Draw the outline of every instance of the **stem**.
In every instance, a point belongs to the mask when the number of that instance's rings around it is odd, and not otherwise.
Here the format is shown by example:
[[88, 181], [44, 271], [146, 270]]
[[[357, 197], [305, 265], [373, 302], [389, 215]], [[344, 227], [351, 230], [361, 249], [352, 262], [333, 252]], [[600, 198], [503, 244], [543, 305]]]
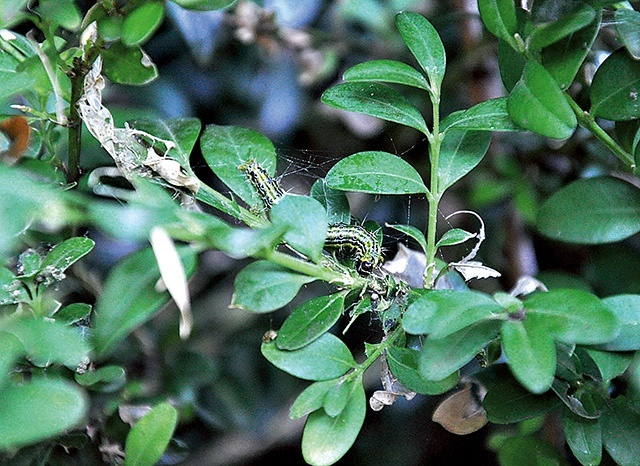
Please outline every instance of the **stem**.
[[399, 325], [382, 341], [377, 346], [368, 356], [366, 360], [347, 375], [346, 380], [352, 381], [360, 376], [379, 358], [382, 353], [392, 346], [396, 339], [404, 333], [402, 326]]
[[424, 279], [426, 288], [432, 288], [433, 286], [435, 267], [437, 220], [439, 202], [441, 197], [438, 181], [438, 172], [440, 149], [443, 137], [439, 130], [439, 108], [440, 100], [439, 95], [434, 94], [432, 99], [433, 115], [433, 136], [430, 142], [429, 149], [431, 169], [430, 170], [430, 191], [428, 194], [429, 213], [428, 217], [427, 234], [426, 266]]
[[631, 170], [635, 173], [637, 167], [633, 156], [625, 151], [608, 133], [597, 124], [594, 117], [589, 112], [585, 111], [565, 92], [565, 96], [576, 116], [579, 124], [590, 132], [608, 148]]
[[82, 61], [78, 58], [76, 58], [72, 69], [69, 74], [71, 78], [71, 98], [69, 115], [68, 134], [68, 156], [67, 183], [73, 183], [78, 181], [80, 174], [80, 170], [79, 166], [81, 146], [81, 136], [82, 130], [81, 119], [77, 107], [77, 103], [82, 96], [84, 88], [84, 79], [87, 73], [83, 70]]

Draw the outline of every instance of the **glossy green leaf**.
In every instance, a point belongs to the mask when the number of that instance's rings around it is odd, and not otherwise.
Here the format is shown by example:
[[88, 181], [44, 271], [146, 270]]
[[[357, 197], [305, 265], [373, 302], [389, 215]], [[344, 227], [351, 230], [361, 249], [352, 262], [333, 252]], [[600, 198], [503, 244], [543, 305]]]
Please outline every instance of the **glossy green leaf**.
[[432, 338], [425, 338], [420, 356], [419, 370], [423, 377], [428, 380], [441, 380], [449, 376], [473, 359], [479, 351], [495, 338], [500, 326], [498, 322], [489, 320], [478, 322], [443, 338], [438, 339]]
[[425, 379], [421, 374], [419, 370], [420, 352], [414, 349], [392, 346], [387, 353], [387, 362], [392, 373], [404, 387], [421, 394], [432, 395], [436, 395], [444, 393], [455, 387], [459, 380], [459, 373], [454, 373], [444, 379], [435, 381]]
[[329, 390], [339, 383], [340, 379], [333, 379], [331, 380], [321, 381], [315, 382], [310, 385], [297, 397], [290, 410], [290, 416], [293, 420], [304, 416], [323, 407], [325, 397]]
[[140, 45], [147, 41], [156, 31], [162, 23], [164, 16], [164, 2], [160, 1], [149, 1], [144, 3], [126, 16], [122, 25], [121, 40], [123, 44], [130, 47], [136, 45]]
[[4, 0], [0, 6], [0, 27], [7, 28], [20, 21], [24, 18], [25, 14], [23, 10], [24, 6], [28, 3], [28, 0]]
[[587, 349], [586, 351], [596, 364], [605, 384], [607, 384], [613, 379], [622, 375], [627, 369], [631, 363], [634, 355], [633, 353], [625, 352], [624, 353], [607, 351], [602, 351], [594, 349]]
[[[94, 317], [92, 324], [95, 349], [99, 354], [104, 355], [111, 351], [117, 344], [135, 329], [152, 318], [169, 299], [168, 292], [157, 292], [156, 284], [160, 278], [160, 274], [152, 248], [147, 248], [130, 255], [118, 263], [110, 272], [104, 285], [103, 292], [96, 303]], [[178, 250], [187, 274], [193, 273], [196, 263], [196, 254], [190, 247], [180, 247]], [[132, 286], [132, 277], [135, 277], [135, 286]]]
[[326, 466], [334, 464], [351, 448], [363, 424], [366, 412], [366, 398], [361, 379], [356, 379], [353, 384], [352, 391], [344, 410], [337, 417], [331, 417], [321, 409], [310, 414], [305, 425], [302, 438], [302, 453], [306, 462], [315, 466]]
[[427, 249], [427, 244], [425, 236], [423, 232], [419, 229], [410, 225], [394, 224], [385, 225], [400, 232], [414, 239], [420, 246], [425, 253]]
[[0, 393], [4, 383], [8, 377], [10, 372], [13, 368], [14, 364], [17, 360], [25, 351], [23, 344], [15, 335], [4, 331], [0, 331]]
[[443, 192], [461, 178], [468, 173], [481, 162], [488, 149], [491, 139], [491, 133], [484, 131], [476, 131], [460, 130], [459, 129], [447, 131], [441, 146], [438, 168], [439, 190]]
[[66, 29], [74, 31], [80, 27], [82, 19], [81, 11], [73, 0], [41, 0], [37, 8], [37, 12], [49, 21]]
[[571, 383], [557, 377], [552, 384], [551, 389], [565, 405], [570, 410], [577, 415], [587, 419], [596, 419], [600, 417], [601, 411], [597, 408], [593, 402], [592, 392], [588, 390], [577, 392]]
[[280, 369], [296, 377], [308, 380], [327, 380], [340, 377], [355, 366], [355, 362], [351, 353], [345, 344], [337, 337], [329, 333], [325, 333], [313, 342], [299, 349], [291, 351], [279, 350], [275, 342], [263, 343], [261, 349], [262, 353], [267, 360]]
[[478, 0], [478, 8], [481, 19], [486, 28], [495, 36], [509, 44], [515, 49], [515, 42], [514, 35], [517, 31], [517, 22], [514, 2], [510, 0]]
[[438, 33], [431, 23], [425, 18], [419, 14], [406, 11], [396, 14], [396, 26], [405, 43], [427, 75], [431, 89], [436, 95], [440, 95], [440, 89], [446, 69], [446, 60], [445, 49]]
[[0, 449], [12, 449], [35, 443], [62, 434], [67, 430], [78, 426], [87, 414], [88, 404], [85, 394], [75, 386], [63, 380], [50, 377], [46, 378], [34, 377], [31, 381], [23, 384], [13, 384], [5, 385], [0, 392]]
[[428, 334], [430, 338], [440, 339], [461, 330], [470, 325], [483, 320], [503, 318], [506, 314], [504, 309], [486, 294], [474, 291], [435, 290], [423, 294], [408, 307], [402, 319], [403, 328], [410, 334]]
[[10, 270], [4, 267], [0, 267], [0, 306], [17, 303], [21, 300], [28, 300], [28, 296], [25, 289], [23, 288], [21, 284]]
[[619, 396], [608, 403], [604, 410], [601, 418], [602, 432], [602, 438], [604, 446], [615, 462], [620, 465], [629, 466], [640, 464], [640, 444], [637, 440], [640, 436], [640, 415], [631, 409], [630, 402], [623, 396]]
[[603, 344], [600, 348], [610, 351], [634, 351], [640, 349], [640, 295], [634, 295], [628, 294], [608, 297], [602, 300], [603, 303], [616, 317], [620, 326], [620, 331], [618, 335], [610, 341]]
[[545, 48], [541, 52], [541, 62], [554, 78], [562, 90], [566, 90], [573, 82], [586, 57], [590, 50], [600, 28], [601, 20], [601, 14], [597, 13], [595, 18], [591, 23], [579, 30], [572, 33], [563, 39]]
[[498, 42], [498, 61], [501, 79], [505, 88], [510, 93], [517, 83], [519, 81], [527, 61], [525, 57], [506, 42], [499, 39]]
[[632, 59], [626, 49], [622, 48], [612, 54], [601, 64], [593, 78], [590, 94], [591, 100], [591, 106], [590, 113], [595, 116], [615, 121], [636, 119], [640, 117], [640, 61]]
[[238, 273], [234, 282], [234, 292], [232, 299], [231, 306], [252, 311], [258, 313], [266, 313], [280, 308], [288, 303], [295, 297], [302, 285], [314, 281], [314, 277], [299, 274], [267, 261], [257, 261], [250, 264]]
[[195, 118], [177, 118], [173, 119], [156, 119], [134, 120], [130, 125], [139, 130], [147, 132], [159, 138], [173, 142], [176, 146], [168, 151], [167, 156], [179, 162], [182, 167], [186, 169], [190, 169], [189, 159], [201, 130], [201, 123], [199, 119]]
[[248, 181], [245, 173], [237, 167], [250, 160], [255, 160], [271, 177], [275, 173], [277, 160], [274, 146], [270, 140], [256, 131], [244, 127], [208, 125], [203, 132], [200, 143], [203, 156], [211, 169], [228, 187], [244, 201], [251, 206], [263, 206], [261, 200], [257, 192]]
[[568, 466], [568, 463], [552, 445], [537, 437], [521, 436], [507, 438], [498, 451], [498, 458], [501, 466], [540, 466], [545, 465], [564, 466]]
[[331, 87], [322, 94], [322, 102], [328, 105], [338, 109], [360, 113], [414, 128], [426, 135], [428, 132], [426, 124], [419, 110], [400, 93], [382, 84], [367, 82], [347, 82]]
[[213, 231], [217, 236], [209, 238], [212, 246], [224, 252], [229, 256], [235, 259], [240, 259], [255, 255], [264, 249], [268, 250], [272, 249], [282, 241], [286, 226], [276, 225], [271, 224], [266, 227], [252, 229], [248, 228], [215, 228]]
[[296, 308], [287, 318], [278, 332], [276, 343], [279, 349], [286, 350], [293, 350], [298, 349], [310, 343], [328, 331], [338, 320], [344, 309], [345, 292], [335, 293], [335, 294], [317, 297], [305, 302]]
[[92, 306], [88, 304], [84, 303], [73, 303], [63, 307], [58, 311], [56, 312], [55, 317], [56, 320], [62, 321], [68, 324], [72, 324], [88, 318], [92, 310]]
[[572, 289], [561, 289], [535, 294], [523, 302], [528, 317], [534, 314], [547, 322], [547, 330], [553, 333], [553, 338], [568, 344], [596, 344], [608, 342], [619, 333], [618, 323], [615, 316], [598, 297], [588, 292]]
[[393, 60], [372, 60], [354, 66], [345, 71], [343, 77], [344, 81], [350, 82], [367, 81], [385, 82], [405, 85], [427, 90], [429, 89], [429, 84], [423, 75], [413, 67], [404, 63]]
[[323, 247], [326, 235], [327, 223], [326, 213], [321, 203], [308, 196], [301, 196], [287, 195], [272, 207], [270, 216], [271, 220], [275, 225], [288, 227], [284, 234], [284, 239], [289, 246], [316, 262], [321, 260]]
[[133, 427], [127, 436], [125, 446], [125, 466], [154, 466], [162, 456], [170, 441], [177, 424], [178, 418], [178, 413], [176, 409], [168, 403], [165, 402], [157, 405], [140, 419]]
[[629, 183], [618, 178], [608, 177], [595, 177], [597, 178], [581, 179], [566, 186], [556, 193], [543, 204], [538, 214], [537, 223], [538, 230], [543, 234], [553, 239], [574, 243], [589, 244], [599, 244], [619, 241], [640, 232], [640, 189]]
[[[20, 277], [32, 277], [38, 273], [41, 269], [44, 258], [43, 252], [29, 248], [18, 256], [18, 261], [17, 268]], [[13, 273], [12, 278], [13, 280]]]
[[111, 44], [109, 48], [102, 51], [103, 63], [103, 74], [112, 81], [120, 84], [135, 85], [144, 85], [149, 83], [158, 77], [158, 70], [148, 55], [137, 46], [131, 47], [127, 47], [119, 41]]
[[461, 244], [473, 238], [477, 237], [477, 234], [468, 232], [464, 230], [456, 228], [452, 228], [454, 229], [447, 230], [438, 241], [436, 244], [436, 247], [440, 247], [451, 246]]
[[565, 15], [554, 21], [546, 23], [535, 25], [528, 38], [528, 49], [537, 51], [543, 48], [555, 43], [571, 34], [576, 32], [593, 22], [596, 16], [595, 10], [589, 5], [583, 4], [567, 15]]
[[511, 92], [508, 98], [508, 112], [515, 123], [523, 128], [550, 138], [561, 139], [567, 138], [572, 135], [577, 125], [577, 119], [558, 84], [552, 75], [541, 65], [537, 61], [530, 60], [525, 65], [522, 76]]
[[498, 383], [489, 388], [483, 402], [489, 421], [498, 424], [514, 424], [518, 422], [540, 416], [556, 408], [560, 405], [559, 399], [550, 391], [540, 395], [531, 393], [509, 376], [505, 374]]
[[207, 11], [216, 10], [228, 7], [229, 6], [236, 2], [236, 0], [171, 0], [175, 3], [186, 9], [194, 10]]
[[89, 354], [89, 347], [78, 330], [56, 321], [33, 318], [8, 318], [0, 322], [0, 330], [14, 335], [22, 344], [27, 355], [35, 365], [44, 366], [54, 363], [63, 364], [74, 370]]
[[428, 192], [418, 172], [408, 163], [398, 156], [387, 152], [369, 151], [354, 154], [340, 161], [332, 167], [326, 177], [326, 182], [331, 189], [379, 194], [411, 194]]
[[635, 60], [640, 60], [640, 12], [629, 9], [620, 8], [615, 11], [615, 23], [618, 36], [628, 51]]
[[343, 191], [333, 189], [328, 186], [324, 178], [319, 178], [313, 185], [310, 191], [310, 196], [319, 201], [326, 210], [327, 220], [328, 224], [343, 223], [349, 224], [351, 220], [351, 215], [349, 203], [347, 196]]
[[90, 252], [93, 248], [95, 244], [93, 240], [85, 237], [72, 237], [54, 246], [44, 259], [41, 265], [42, 275], [51, 277], [58, 280], [64, 277], [63, 275], [67, 268]]
[[455, 112], [447, 116], [441, 123], [441, 131], [447, 131], [450, 129], [459, 129], [489, 131], [523, 131], [512, 121], [507, 109], [507, 97], [501, 97], [499, 98], [487, 100], [479, 103], [466, 110]]
[[112, 392], [122, 387], [126, 381], [126, 375], [125, 371], [122, 367], [114, 365], [108, 365], [95, 370], [90, 370], [81, 374], [79, 373], [75, 374], [75, 380], [80, 385], [93, 388], [98, 389], [102, 392]]
[[354, 388], [354, 384], [361, 383], [359, 380], [355, 380], [351, 381], [347, 379], [343, 379], [329, 389], [324, 399], [323, 406], [325, 413], [334, 418], [343, 412], [349, 401]]
[[509, 363], [509, 367], [518, 381], [531, 392], [538, 394], [543, 393], [550, 388], [554, 379], [556, 364], [556, 352], [553, 338], [544, 320], [535, 315], [528, 315], [524, 321], [511, 321], [505, 322], [501, 329], [501, 335], [503, 350]]
[[581, 464], [587, 466], [596, 466], [600, 464], [602, 456], [602, 435], [600, 423], [596, 420], [583, 418], [573, 413], [566, 407], [563, 411], [562, 424], [565, 438], [572, 452]]

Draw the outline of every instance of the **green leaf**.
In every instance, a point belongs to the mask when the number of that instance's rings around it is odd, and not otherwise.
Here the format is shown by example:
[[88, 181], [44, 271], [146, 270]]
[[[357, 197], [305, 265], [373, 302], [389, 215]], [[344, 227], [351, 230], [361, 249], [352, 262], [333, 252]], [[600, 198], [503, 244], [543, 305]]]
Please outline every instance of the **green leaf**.
[[279, 349], [286, 350], [293, 350], [298, 349], [312, 342], [325, 333], [337, 322], [343, 311], [344, 307], [345, 292], [335, 293], [335, 294], [317, 297], [305, 302], [296, 308], [287, 318], [278, 332], [276, 343]]
[[327, 380], [336, 378], [341, 376], [354, 367], [356, 364], [351, 353], [345, 344], [337, 337], [329, 333], [325, 333], [313, 342], [295, 351], [279, 350], [275, 342], [263, 343], [261, 349], [262, 353], [267, 360], [280, 369], [296, 377], [308, 380]]
[[408, 307], [402, 319], [403, 328], [410, 334], [429, 334], [429, 337], [437, 339], [445, 337], [461, 330], [473, 324], [483, 320], [504, 318], [506, 311], [490, 297], [480, 292], [472, 291], [434, 290], [423, 294]]
[[67, 268], [90, 252], [93, 248], [95, 244], [93, 240], [85, 237], [72, 237], [54, 246], [44, 259], [41, 265], [41, 275], [47, 277], [51, 277], [55, 280], [62, 279]]
[[478, 0], [478, 7], [481, 19], [486, 28], [495, 36], [511, 45], [515, 50], [516, 46], [514, 35], [517, 31], [517, 23], [514, 2], [510, 0]]
[[437, 242], [436, 245], [437, 248], [441, 247], [450, 246], [461, 244], [469, 240], [469, 239], [476, 238], [477, 234], [468, 232], [464, 230], [456, 228], [452, 228], [454, 229], [447, 230]]
[[618, 36], [628, 51], [635, 60], [640, 60], [640, 12], [634, 10], [621, 8], [615, 11], [615, 23]]
[[576, 415], [566, 408], [563, 411], [562, 424], [565, 438], [574, 455], [582, 465], [589, 466], [596, 466], [600, 464], [602, 457], [602, 438], [601, 425], [597, 420], [587, 419]]
[[640, 61], [632, 59], [626, 49], [622, 48], [612, 54], [601, 64], [593, 78], [591, 89], [591, 106], [590, 113], [594, 116], [616, 121], [636, 119], [640, 117]]
[[0, 330], [14, 335], [22, 344], [26, 353], [34, 365], [44, 366], [54, 363], [62, 364], [74, 370], [89, 355], [89, 347], [78, 330], [56, 321], [33, 318], [8, 318], [0, 322]]
[[345, 71], [343, 77], [344, 81], [351, 82], [370, 81], [385, 82], [405, 85], [427, 90], [429, 90], [429, 84], [423, 75], [413, 67], [404, 63], [393, 60], [372, 60], [354, 66]]
[[[160, 278], [160, 274], [152, 248], [146, 248], [127, 257], [118, 263], [110, 272], [105, 282], [103, 292], [96, 303], [93, 322], [93, 333], [95, 349], [100, 355], [105, 355], [134, 330], [153, 317], [169, 299], [169, 293], [156, 291], [156, 284]], [[196, 263], [196, 254], [190, 247], [180, 247], [178, 250], [188, 276], [193, 273]], [[135, 277], [135, 286], [132, 286], [132, 277]]]
[[0, 394], [3, 385], [8, 378], [10, 373], [13, 368], [14, 364], [17, 360], [25, 351], [23, 344], [15, 335], [4, 331], [0, 331]]
[[157, 405], [149, 412], [140, 419], [133, 427], [127, 436], [125, 446], [125, 466], [154, 466], [162, 456], [170, 441], [177, 424], [178, 416], [177, 410], [167, 402]]
[[122, 367], [114, 365], [108, 365], [95, 370], [90, 370], [83, 373], [75, 373], [75, 381], [80, 385], [90, 387], [94, 389], [98, 389], [102, 392], [112, 392], [121, 388], [126, 383], [126, 375], [125, 371]]
[[548, 390], [552, 384], [556, 367], [556, 351], [552, 335], [549, 334], [549, 329], [544, 320], [536, 315], [528, 315], [524, 321], [506, 321], [501, 329], [501, 335], [503, 350], [509, 362], [509, 367], [516, 378], [523, 386], [533, 393], [540, 394]]
[[327, 184], [331, 189], [379, 194], [411, 194], [428, 192], [418, 172], [408, 163], [398, 156], [385, 152], [369, 151], [354, 154], [340, 161], [332, 167], [326, 177]]
[[237, 0], [172, 0], [173, 2], [186, 9], [194, 10], [207, 11], [222, 9], [227, 7], [233, 4]]
[[536, 61], [530, 60], [525, 65], [522, 76], [511, 92], [508, 98], [508, 112], [515, 123], [525, 129], [532, 131], [549, 138], [562, 139], [567, 138], [572, 135], [577, 125], [577, 119], [558, 84], [550, 73]]
[[208, 125], [203, 132], [200, 143], [203, 156], [211, 169], [226, 185], [246, 203], [251, 206], [263, 206], [262, 202], [257, 192], [249, 182], [245, 173], [238, 168], [242, 164], [254, 159], [271, 177], [275, 173], [277, 160], [275, 149], [271, 141], [261, 134], [251, 129], [233, 126], [226, 126]]
[[536, 51], [555, 43], [569, 35], [578, 31], [593, 22], [596, 17], [596, 12], [590, 5], [583, 4], [567, 15], [561, 16], [558, 20], [536, 25], [534, 27], [528, 38], [528, 46], [529, 50]]
[[127, 47], [120, 42], [113, 42], [108, 49], [101, 50], [102, 56], [104, 60], [103, 68], [103, 72], [105, 76], [115, 83], [141, 86], [149, 83], [158, 77], [158, 72], [156, 67], [147, 54], [142, 51], [138, 46], [131, 47]]
[[631, 409], [630, 402], [623, 396], [619, 396], [609, 402], [605, 408], [601, 417], [602, 433], [602, 438], [604, 446], [615, 462], [620, 465], [629, 466], [640, 464], [640, 444], [637, 440], [640, 436], [640, 415]]
[[615, 378], [622, 375], [628, 368], [632, 361], [633, 353], [621, 353], [606, 351], [601, 351], [593, 349], [587, 349], [586, 351], [596, 364], [605, 384], [609, 383]]
[[92, 310], [92, 306], [88, 304], [84, 303], [72, 303], [62, 308], [56, 312], [55, 317], [56, 320], [62, 321], [68, 324], [72, 324], [88, 318]]
[[5, 28], [9, 28], [13, 25], [19, 22], [24, 18], [25, 14], [22, 10], [29, 0], [5, 0], [0, 5], [0, 27]]
[[472, 131], [455, 129], [447, 131], [442, 142], [438, 166], [439, 191], [442, 193], [448, 188], [478, 165], [486, 153], [488, 149], [491, 139], [491, 133], [484, 131]]
[[634, 351], [640, 349], [640, 295], [629, 295], [610, 296], [601, 301], [616, 317], [620, 326], [620, 332], [615, 338], [601, 346], [602, 349], [609, 351]]
[[419, 14], [406, 11], [396, 14], [396, 26], [405, 43], [427, 75], [432, 93], [439, 95], [446, 67], [446, 58], [444, 46], [436, 30], [428, 20]]
[[416, 129], [424, 134], [429, 134], [426, 124], [419, 110], [401, 94], [387, 86], [378, 83], [362, 82], [348, 82], [337, 85], [326, 90], [322, 96], [322, 102], [330, 106], [343, 110], [355, 112], [379, 118], [388, 121], [401, 124]]
[[507, 108], [507, 97], [501, 97], [484, 101], [477, 104], [466, 110], [455, 112], [447, 116], [441, 123], [441, 131], [445, 132], [451, 129], [459, 129], [489, 131], [522, 131], [522, 129], [515, 124], [509, 115]]
[[500, 466], [536, 466], [547, 465], [568, 466], [568, 463], [561, 457], [559, 452], [551, 445], [543, 440], [535, 437], [523, 436], [525, 437], [513, 437], [507, 438], [501, 446], [498, 452], [498, 458]]
[[50, 377], [46, 378], [34, 377], [29, 383], [5, 385], [0, 392], [0, 449], [12, 449], [39, 442], [48, 438], [63, 434], [66, 430], [76, 427], [87, 416], [88, 402], [84, 393], [76, 387], [63, 380]]
[[392, 224], [385, 225], [400, 232], [414, 239], [420, 246], [425, 253], [427, 249], [427, 244], [425, 236], [423, 232], [417, 228], [410, 225]]
[[314, 281], [314, 277], [299, 274], [267, 261], [257, 261], [250, 264], [238, 273], [234, 282], [234, 293], [232, 297], [231, 307], [244, 309], [259, 313], [266, 313], [280, 308], [288, 303], [295, 297], [302, 285]]
[[326, 210], [327, 220], [328, 224], [344, 223], [349, 224], [351, 220], [351, 213], [348, 198], [344, 192], [330, 188], [327, 184], [325, 178], [319, 178], [313, 185], [310, 191], [310, 196], [320, 202]]
[[315, 382], [310, 385], [297, 397], [290, 410], [290, 416], [293, 420], [304, 416], [323, 407], [325, 397], [329, 390], [335, 386], [342, 379], [333, 379], [331, 380]]
[[563, 39], [543, 49], [541, 53], [541, 62], [554, 78], [562, 90], [566, 90], [573, 82], [583, 62], [590, 50], [600, 28], [601, 20], [601, 14], [597, 13], [595, 19], [588, 25], [579, 30], [572, 33]]
[[235, 259], [240, 259], [248, 257], [258, 253], [263, 250], [268, 250], [272, 249], [281, 242], [284, 233], [286, 229], [286, 225], [283, 226], [270, 224], [269, 226], [254, 229], [246, 228], [228, 228], [222, 227], [212, 229], [215, 236], [211, 236], [209, 239], [212, 246], [224, 252], [229, 256]]
[[[34, 277], [42, 268], [42, 262], [44, 258], [41, 252], [30, 248], [19, 255], [17, 268], [20, 277]], [[14, 278], [12, 273], [11, 281]]]
[[427, 338], [424, 342], [420, 357], [419, 369], [423, 377], [428, 380], [441, 380], [449, 376], [473, 359], [479, 351], [495, 338], [500, 325], [495, 321], [488, 320], [477, 322], [442, 339]]
[[410, 390], [423, 394], [430, 395], [436, 395], [444, 393], [455, 387], [459, 380], [459, 376], [456, 372], [441, 380], [436, 381], [424, 379], [419, 371], [420, 352], [414, 349], [392, 346], [387, 353], [387, 362], [391, 371], [401, 384]]
[[121, 39], [123, 44], [129, 47], [142, 44], [152, 37], [163, 21], [164, 15], [164, 2], [160, 1], [148, 1], [128, 14], [122, 25]]
[[534, 394], [527, 390], [505, 373], [498, 383], [489, 388], [483, 402], [489, 421], [498, 424], [514, 424], [521, 421], [538, 417], [556, 408], [560, 405], [559, 399], [550, 391], [540, 395]]
[[547, 322], [547, 330], [553, 332], [553, 338], [568, 344], [596, 344], [608, 342], [617, 335], [619, 329], [616, 317], [604, 304], [599, 298], [592, 294], [581, 290], [571, 289], [559, 289], [536, 294], [525, 300], [524, 305], [528, 317], [534, 314]]
[[362, 382], [359, 377], [353, 384], [352, 391], [344, 410], [337, 417], [331, 417], [323, 410], [318, 410], [310, 414], [305, 425], [302, 438], [302, 453], [306, 462], [315, 466], [326, 466], [334, 464], [349, 450], [355, 441], [363, 423], [366, 412], [366, 399]]
[[73, 0], [41, 0], [37, 8], [37, 12], [49, 21], [71, 31], [75, 31], [80, 27], [82, 20], [82, 16], [77, 6]]
[[326, 235], [327, 225], [326, 213], [321, 203], [308, 196], [301, 196], [287, 195], [272, 207], [270, 215], [271, 222], [276, 225], [289, 227], [284, 234], [284, 239], [289, 246], [308, 257], [316, 263], [321, 260], [323, 247]]
[[359, 380], [355, 380], [351, 381], [343, 378], [339, 380], [337, 384], [333, 385], [328, 391], [324, 399], [323, 405], [325, 413], [334, 418], [343, 412], [348, 403], [354, 388], [354, 384], [361, 383]]
[[498, 39], [498, 61], [501, 79], [507, 91], [511, 92], [517, 83], [519, 81], [527, 61], [524, 55], [520, 53], [503, 40]]
[[640, 231], [640, 189], [629, 183], [618, 178], [610, 177], [596, 177], [573, 182], [556, 193], [543, 204], [538, 214], [537, 225], [539, 232], [551, 238], [572, 243], [589, 244], [599, 244], [619, 241], [631, 236]]

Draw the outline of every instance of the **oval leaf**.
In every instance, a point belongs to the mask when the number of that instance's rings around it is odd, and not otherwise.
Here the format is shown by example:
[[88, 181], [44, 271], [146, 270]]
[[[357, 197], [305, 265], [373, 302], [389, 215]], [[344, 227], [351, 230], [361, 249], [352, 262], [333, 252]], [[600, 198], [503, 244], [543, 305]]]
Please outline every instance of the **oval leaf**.
[[333, 189], [376, 194], [407, 194], [424, 193], [429, 192], [417, 171], [408, 163], [398, 156], [385, 152], [370, 151], [354, 154], [338, 162], [329, 172], [326, 177], [327, 185]]
[[418, 393], [429, 395], [436, 395], [444, 393], [452, 389], [458, 383], [459, 377], [457, 373], [453, 373], [452, 375], [441, 380], [435, 381], [425, 379], [420, 373], [418, 368], [419, 366], [420, 354], [417, 350], [393, 346], [388, 350], [387, 357], [387, 361], [390, 369], [393, 374], [403, 386]]
[[401, 84], [427, 90], [429, 89], [429, 84], [423, 75], [413, 67], [404, 63], [392, 60], [373, 60], [353, 66], [344, 72], [343, 79], [348, 82], [369, 81], [374, 81]]
[[150, 1], [133, 10], [125, 19], [122, 25], [121, 37], [122, 43], [128, 46], [139, 45], [147, 41], [155, 32], [162, 22], [164, 15], [164, 2], [160, 1]]
[[640, 61], [632, 59], [626, 49], [621, 48], [609, 56], [600, 66], [594, 76], [591, 88], [591, 108], [590, 113], [595, 116], [617, 121], [636, 119], [640, 117]]
[[472, 130], [495, 131], [522, 131], [523, 129], [516, 125], [509, 115], [507, 108], [507, 97], [502, 97], [481, 102], [464, 111], [455, 112], [447, 116], [441, 123], [441, 131], [446, 131], [452, 128]]
[[161, 403], [155, 407], [141, 418], [133, 427], [127, 436], [125, 446], [125, 466], [154, 466], [162, 456], [170, 441], [177, 424], [178, 414], [176, 409], [168, 403]]
[[328, 105], [338, 109], [360, 113], [414, 128], [425, 134], [429, 134], [426, 124], [419, 110], [400, 93], [382, 84], [366, 82], [347, 82], [328, 89], [322, 94], [322, 102]]
[[562, 424], [565, 438], [573, 453], [582, 465], [591, 466], [596, 466], [600, 464], [602, 456], [602, 432], [600, 423], [596, 420], [588, 419], [576, 415], [566, 408], [563, 411]]
[[620, 8], [615, 11], [615, 23], [619, 38], [635, 60], [640, 60], [640, 12], [630, 9]]
[[445, 135], [441, 148], [438, 166], [438, 171], [439, 189], [441, 193], [469, 172], [480, 163], [487, 151], [491, 140], [491, 133], [483, 131], [449, 130]]
[[330, 224], [342, 223], [349, 224], [351, 221], [351, 215], [349, 203], [347, 196], [343, 191], [336, 190], [329, 188], [324, 178], [319, 178], [313, 185], [310, 192], [310, 196], [317, 200], [322, 204], [326, 211], [327, 221]]
[[640, 463], [640, 444], [637, 440], [640, 436], [640, 415], [631, 408], [631, 404], [624, 396], [620, 396], [609, 401], [609, 405], [604, 409], [601, 419], [603, 439], [603, 443], [607, 451], [618, 465], [634, 465]]
[[534, 28], [529, 37], [529, 49], [536, 51], [555, 43], [590, 24], [596, 18], [596, 12], [591, 6], [584, 4], [575, 9], [574, 11], [567, 15], [562, 16], [558, 20], [534, 26]]
[[598, 178], [583, 179], [573, 182], [556, 193], [544, 203], [538, 214], [537, 225], [540, 232], [551, 238], [568, 242], [586, 244], [599, 244], [620, 241], [640, 231], [640, 189], [620, 179], [611, 177], [596, 177]]
[[355, 362], [351, 353], [345, 344], [337, 337], [329, 333], [325, 333], [313, 342], [297, 350], [292, 351], [280, 350], [274, 341], [267, 343], [263, 343], [261, 349], [262, 353], [267, 360], [280, 369], [294, 376], [307, 380], [327, 380], [340, 377], [355, 366]]
[[324, 401], [327, 394], [341, 379], [334, 379], [331, 380], [315, 382], [310, 385], [297, 397], [290, 410], [290, 416], [293, 420], [304, 416], [323, 407]]
[[560, 405], [560, 400], [550, 391], [541, 395], [534, 394], [527, 390], [507, 374], [502, 374], [501, 381], [490, 387], [483, 401], [483, 405], [487, 412], [489, 421], [498, 424], [513, 424], [528, 419], [538, 417], [552, 410]]
[[610, 311], [614, 313], [620, 325], [620, 333], [612, 340], [602, 345], [602, 349], [610, 351], [634, 351], [640, 349], [640, 295], [619, 295], [606, 298], [601, 301]]
[[42, 273], [47, 273], [52, 275], [61, 274], [70, 266], [91, 251], [95, 244], [93, 240], [85, 237], [74, 237], [66, 240], [56, 245], [46, 256], [41, 265]]
[[137, 46], [131, 47], [127, 47], [119, 41], [111, 44], [109, 48], [102, 51], [102, 56], [104, 60], [103, 69], [104, 75], [112, 81], [120, 84], [137, 85], [144, 85], [149, 83], [158, 77], [158, 71], [155, 65], [147, 54]]
[[514, 2], [510, 0], [478, 0], [478, 8], [481, 19], [486, 28], [495, 36], [505, 41], [515, 48], [515, 42], [514, 35], [517, 31], [517, 23]]

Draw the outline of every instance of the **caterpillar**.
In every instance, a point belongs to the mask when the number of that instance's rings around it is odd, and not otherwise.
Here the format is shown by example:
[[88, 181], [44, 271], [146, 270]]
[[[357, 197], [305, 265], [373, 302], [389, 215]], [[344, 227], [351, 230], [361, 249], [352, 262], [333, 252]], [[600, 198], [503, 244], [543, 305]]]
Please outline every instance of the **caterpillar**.
[[265, 207], [267, 210], [280, 201], [284, 195], [284, 192], [279, 185], [278, 181], [269, 175], [265, 169], [254, 159], [250, 159], [239, 166], [238, 169], [244, 171], [250, 183], [256, 190]]
[[[370, 274], [382, 263], [381, 249], [376, 237], [362, 226], [342, 223], [329, 224], [324, 245], [326, 249], [336, 249], [340, 255], [353, 261], [357, 271], [363, 274]], [[270, 176], [264, 168], [252, 158], [239, 166], [240, 170], [244, 171], [251, 185], [255, 188], [267, 210], [280, 201], [285, 194], [276, 179]]]

